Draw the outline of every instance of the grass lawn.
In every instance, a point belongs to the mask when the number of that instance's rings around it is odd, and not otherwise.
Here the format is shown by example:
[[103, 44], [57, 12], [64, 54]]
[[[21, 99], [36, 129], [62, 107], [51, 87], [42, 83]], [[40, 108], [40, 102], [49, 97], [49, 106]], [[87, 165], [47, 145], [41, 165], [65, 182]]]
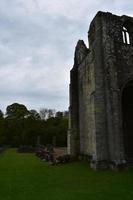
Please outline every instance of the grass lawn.
[[36, 157], [32, 154], [18, 154], [15, 150], [11, 149], [6, 151], [0, 155], [0, 200], [64, 200], [133, 200], [133, 170], [124, 171], [120, 172], [104, 171], [97, 172], [90, 170], [88, 163], [83, 163], [77, 162], [69, 164], [57, 166], [50, 166]]

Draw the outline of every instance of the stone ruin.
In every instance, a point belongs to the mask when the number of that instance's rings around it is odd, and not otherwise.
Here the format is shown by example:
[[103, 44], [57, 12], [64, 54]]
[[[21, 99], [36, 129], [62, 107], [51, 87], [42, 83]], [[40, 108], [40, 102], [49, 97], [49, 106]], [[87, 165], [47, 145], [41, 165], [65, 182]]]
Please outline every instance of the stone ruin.
[[74, 61], [74, 65], [71, 71], [70, 86], [70, 111], [68, 137], [68, 153], [75, 157], [86, 158], [90, 160], [90, 166], [94, 169], [100, 169], [115, 168], [126, 165], [133, 164], [133, 18], [125, 15], [121, 16], [114, 15], [110, 13], [98, 12], [92, 21], [88, 32], [89, 48], [86, 47], [84, 41], [79, 40], [76, 47]]

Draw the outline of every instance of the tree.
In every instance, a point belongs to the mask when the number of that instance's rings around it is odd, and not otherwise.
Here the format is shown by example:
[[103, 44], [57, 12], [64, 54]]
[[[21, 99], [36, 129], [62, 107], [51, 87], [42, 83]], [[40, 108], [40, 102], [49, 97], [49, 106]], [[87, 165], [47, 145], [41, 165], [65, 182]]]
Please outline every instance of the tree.
[[0, 119], [4, 117], [4, 112], [3, 114], [2, 110], [0, 110]]
[[56, 113], [56, 117], [61, 118], [63, 117], [63, 112], [59, 111], [57, 112]]
[[17, 146], [23, 143], [24, 143], [24, 139], [26, 134], [25, 129], [25, 118], [29, 115], [29, 111], [27, 109], [25, 105], [16, 103], [10, 104], [12, 105], [7, 106], [6, 110], [5, 127], [6, 143], [11, 145], [13, 146]]
[[32, 109], [33, 110], [29, 110], [29, 115], [26, 117], [29, 118], [29, 117], [35, 120], [40, 120], [41, 118], [39, 114], [36, 110]]
[[2, 145], [3, 144], [5, 139], [4, 126], [4, 115], [1, 109], [0, 112], [0, 145]]
[[0, 111], [0, 144], [3, 142], [14, 147], [18, 147], [20, 145], [30, 145], [34, 146], [38, 144], [46, 145], [49, 144], [53, 144], [59, 146], [66, 146], [67, 129], [68, 119], [67, 115], [67, 111], [63, 112], [58, 111], [55, 115], [55, 109], [50, 109], [44, 108], [40, 109], [39, 113], [35, 110], [34, 109], [30, 110], [27, 109], [25, 105], [20, 104], [16, 103], [14, 103], [8, 106], [7, 107], [6, 112], [6, 116], [4, 119], [2, 111]]
[[55, 109], [48, 109], [48, 119], [54, 117], [55, 115]]
[[41, 108], [39, 111], [40, 116], [42, 120], [46, 120], [47, 118], [48, 113], [48, 109], [46, 108]]
[[12, 104], [8, 106], [7, 105], [6, 112], [6, 118], [11, 119], [16, 119], [14, 118], [18, 119], [21, 119], [25, 117], [29, 114], [29, 112], [26, 107], [25, 105], [16, 103], [14, 103]]
[[48, 118], [55, 117], [55, 109], [53, 109], [41, 108], [39, 111], [40, 116], [42, 120], [47, 120]]

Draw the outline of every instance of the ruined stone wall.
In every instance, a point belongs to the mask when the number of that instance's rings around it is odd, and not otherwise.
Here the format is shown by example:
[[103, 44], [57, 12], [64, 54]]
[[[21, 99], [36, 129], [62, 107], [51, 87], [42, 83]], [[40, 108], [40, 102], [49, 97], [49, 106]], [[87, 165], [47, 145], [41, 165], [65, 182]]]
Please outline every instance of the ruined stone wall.
[[79, 122], [80, 142], [80, 153], [86, 155], [92, 155], [95, 150], [95, 127], [94, 100], [95, 83], [94, 74], [94, 67], [93, 63], [91, 59], [91, 54], [88, 54], [87, 56], [79, 67], [78, 70], [78, 78], [79, 98]]
[[[78, 154], [87, 155], [91, 157], [91, 166], [94, 168], [106, 167], [110, 165], [119, 165], [123, 163], [125, 159], [123, 132], [121, 99], [123, 88], [128, 81], [133, 79], [133, 18], [126, 16], [117, 16], [110, 13], [98, 12], [90, 25], [89, 34], [89, 48], [88, 50], [83, 41], [79, 41], [76, 47], [75, 53], [74, 66], [71, 72], [70, 95], [70, 113], [69, 142], [69, 153], [74, 155]], [[130, 44], [124, 43], [123, 40], [123, 27], [127, 28], [130, 34]]]
[[107, 132], [109, 152], [109, 160], [117, 163], [121, 163], [125, 159], [124, 146], [123, 136], [122, 113], [122, 108], [121, 101], [123, 88], [127, 82], [133, 78], [132, 73], [133, 75], [133, 61], [132, 57], [133, 53], [133, 49], [132, 44], [124, 44], [122, 34], [123, 25], [124, 27], [128, 20], [128, 26], [132, 28], [131, 24], [133, 20], [132, 18], [125, 16], [121, 16], [121, 17], [114, 15], [110, 13], [104, 13], [102, 23], [103, 31], [102, 35], [103, 45], [103, 57], [105, 77], [105, 81], [106, 109], [107, 117], [106, 115], [107, 123]]

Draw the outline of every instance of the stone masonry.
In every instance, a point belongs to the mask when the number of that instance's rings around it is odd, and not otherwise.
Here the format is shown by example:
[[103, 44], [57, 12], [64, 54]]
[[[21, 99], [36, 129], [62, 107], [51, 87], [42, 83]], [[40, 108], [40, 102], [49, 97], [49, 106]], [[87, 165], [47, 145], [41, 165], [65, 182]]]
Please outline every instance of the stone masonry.
[[81, 40], [78, 41], [75, 51], [74, 64], [70, 74], [70, 111], [68, 137], [68, 153], [75, 157], [89, 158], [91, 167], [95, 169], [115, 168], [132, 163], [133, 161], [133, 18], [125, 15], [121, 16], [114, 15], [110, 13], [98, 12], [92, 22], [91, 22], [88, 34], [89, 44], [89, 48], [86, 47], [85, 43]]

